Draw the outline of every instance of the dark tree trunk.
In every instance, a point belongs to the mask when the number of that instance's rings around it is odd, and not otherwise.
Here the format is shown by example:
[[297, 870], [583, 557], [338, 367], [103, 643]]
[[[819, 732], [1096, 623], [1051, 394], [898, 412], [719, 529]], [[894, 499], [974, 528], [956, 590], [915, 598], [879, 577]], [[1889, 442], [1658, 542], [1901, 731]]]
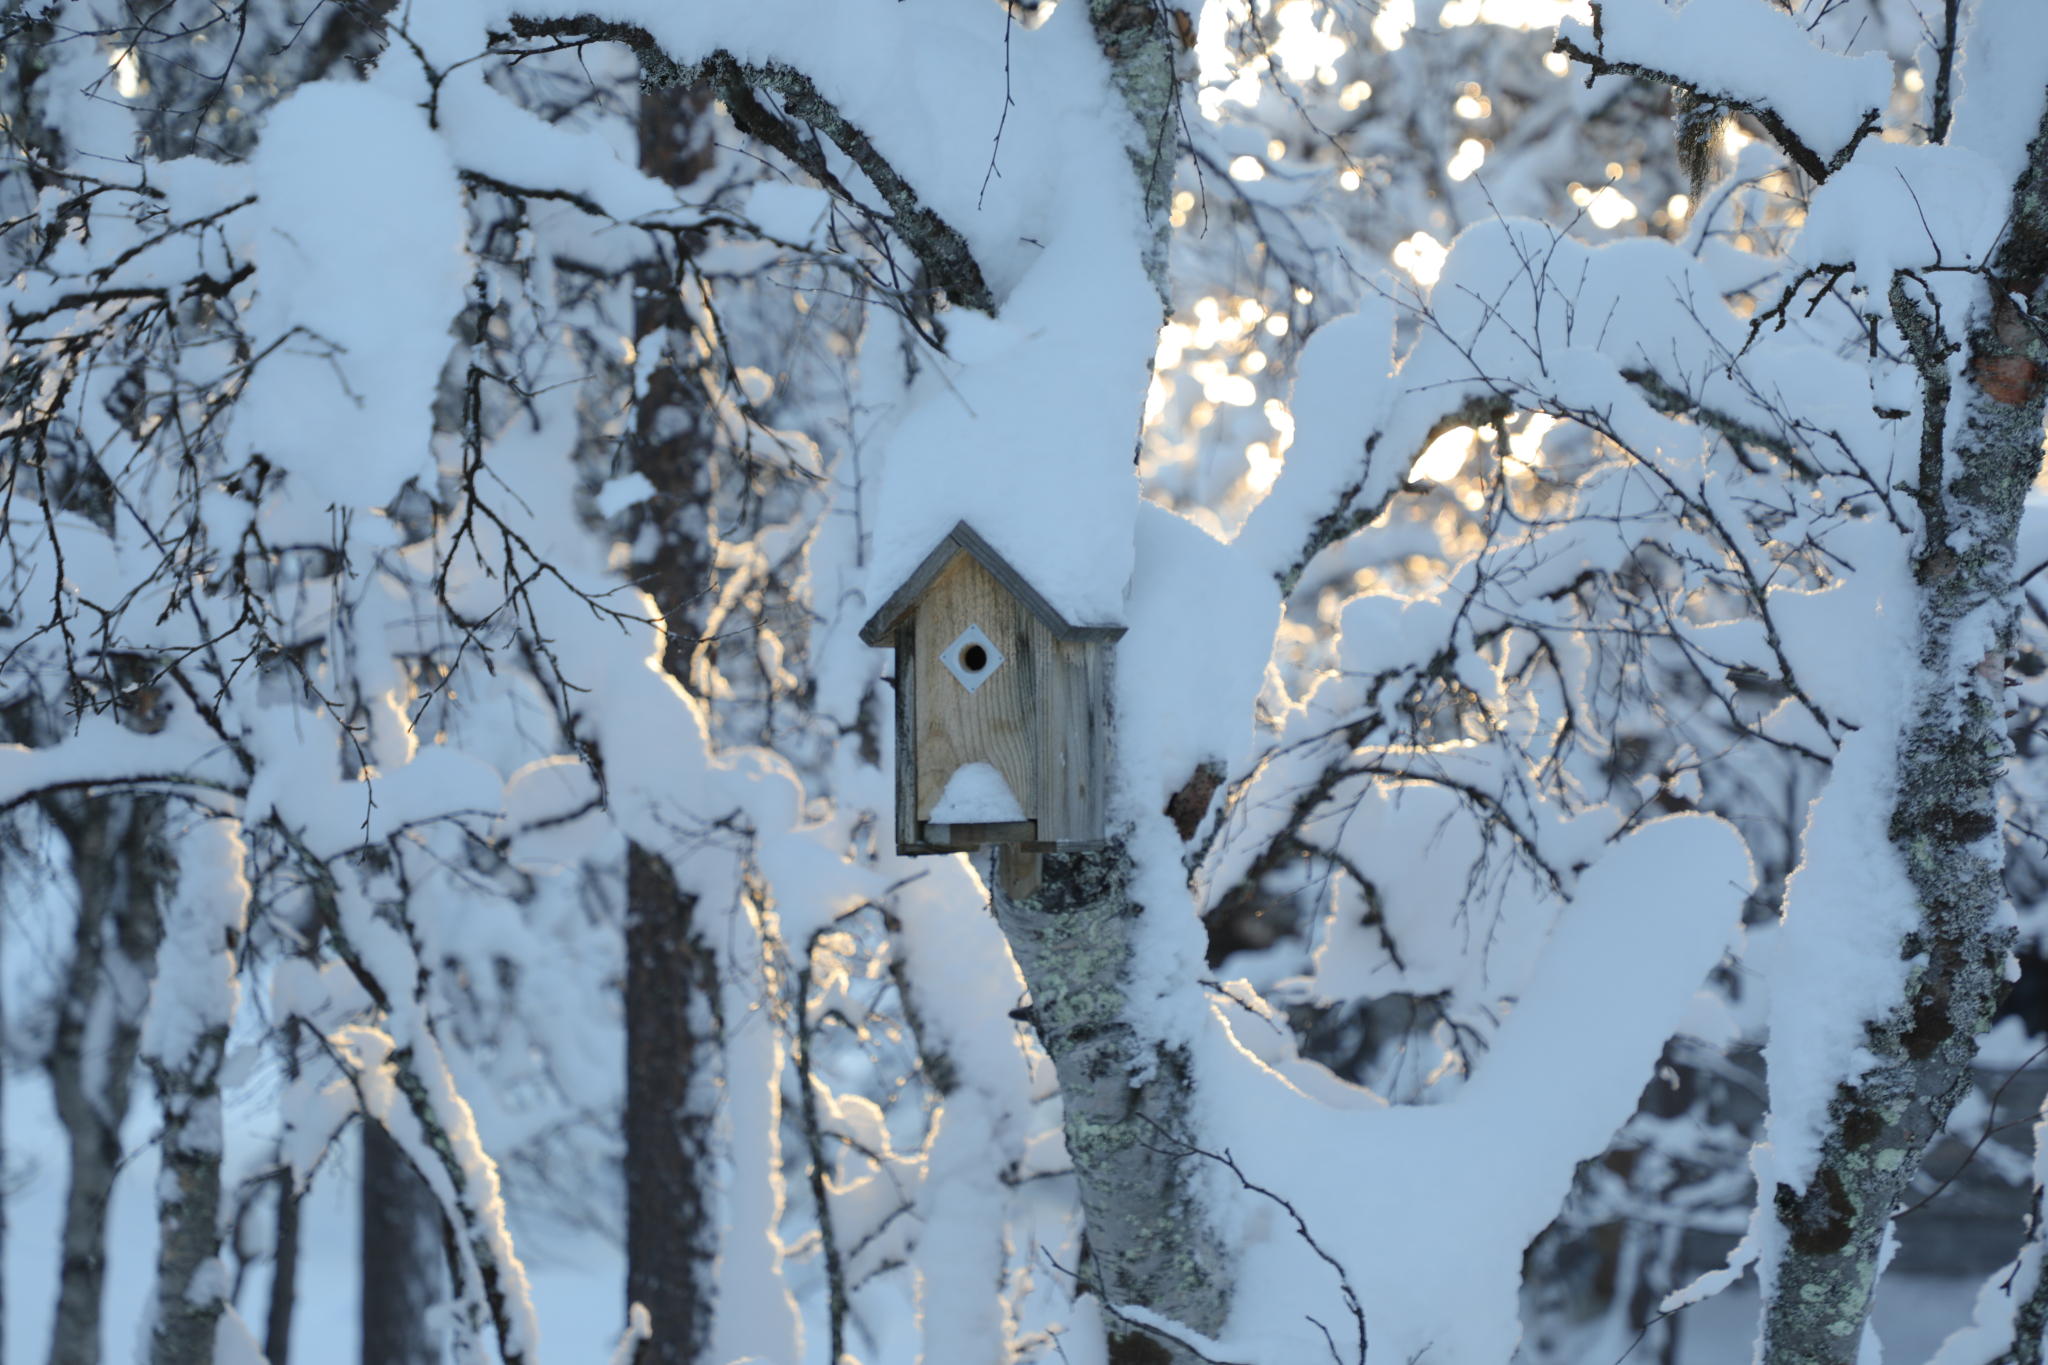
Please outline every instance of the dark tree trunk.
[[65, 993], [46, 1065], [71, 1156], [61, 1253], [59, 1292], [49, 1357], [51, 1365], [98, 1365], [108, 1203], [122, 1154], [120, 1133], [127, 1111], [159, 931], [158, 893], [164, 870], [157, 840], [162, 814], [161, 797], [107, 796], [88, 800], [52, 797], [44, 810], [69, 847], [80, 908]]
[[[715, 961], [693, 927], [694, 896], [679, 888], [660, 853], [632, 844], [628, 848], [625, 942], [627, 1302], [647, 1308], [653, 1334], [638, 1347], [641, 1365], [695, 1365], [710, 1350], [718, 1237], [709, 1197], [718, 1033]], [[669, 625], [663, 665], [680, 684], [690, 685], [695, 620], [712, 583], [705, 531], [709, 484], [703, 423], [708, 406], [691, 366], [676, 363], [671, 346], [689, 346], [690, 321], [678, 298], [679, 262], [654, 254], [635, 270], [634, 336], [659, 356], [638, 405], [629, 450], [633, 466], [657, 491], [637, 512], [655, 527], [651, 554], [633, 567], [636, 580], [652, 597]], [[709, 95], [698, 88], [644, 91], [639, 116], [641, 169], [671, 185], [688, 184], [713, 164]]]
[[265, 1342], [265, 1355], [270, 1365], [288, 1365], [291, 1329], [296, 1293], [296, 1267], [299, 1243], [298, 1214], [299, 1199], [291, 1169], [287, 1164], [278, 1177], [279, 1188], [275, 1232], [274, 1272], [270, 1291]]
[[692, 932], [694, 898], [678, 890], [665, 859], [634, 844], [629, 847], [626, 997], [628, 1036], [626, 1114], [627, 1302], [643, 1304], [652, 1317], [652, 1336], [639, 1348], [641, 1365], [692, 1365], [703, 1358], [711, 1341], [713, 1266], [718, 1244], [708, 1193], [714, 1097], [709, 1084], [717, 1035], [713, 958]]
[[[445, 1297], [441, 1210], [428, 1185], [381, 1124], [367, 1119], [363, 1122], [361, 1365], [440, 1365], [441, 1346], [426, 1322], [429, 1310]], [[276, 1330], [274, 1298], [272, 1328]]]

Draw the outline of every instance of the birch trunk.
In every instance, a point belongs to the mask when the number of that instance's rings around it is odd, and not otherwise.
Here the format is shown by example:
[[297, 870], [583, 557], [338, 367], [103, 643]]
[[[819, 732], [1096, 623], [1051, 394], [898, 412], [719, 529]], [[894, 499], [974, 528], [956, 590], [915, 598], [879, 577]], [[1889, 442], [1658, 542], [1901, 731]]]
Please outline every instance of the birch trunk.
[[108, 796], [87, 800], [53, 797], [44, 803], [46, 813], [69, 847], [78, 898], [78, 917], [66, 989], [46, 1066], [70, 1153], [70, 1175], [62, 1235], [59, 1291], [49, 1357], [51, 1365], [96, 1365], [100, 1354], [100, 1317], [105, 1268], [108, 1203], [122, 1154], [121, 1141], [157, 945], [162, 799], [152, 797]]
[[[1082, 1281], [1110, 1311], [1110, 1365], [1189, 1365], [1202, 1357], [1178, 1341], [1115, 1315], [1120, 1306], [1139, 1306], [1212, 1337], [1227, 1318], [1231, 1287], [1228, 1258], [1191, 1186], [1194, 1138], [1188, 1127], [1194, 1091], [1186, 1057], [1149, 1036], [1132, 1018], [1125, 989], [1135, 924], [1145, 909], [1130, 899], [1131, 858], [1121, 838], [1100, 852], [1039, 857], [1003, 850], [991, 890], [993, 905], [1032, 994], [1033, 1020], [1059, 1075], [1068, 1145], [1087, 1227]], [[1089, 0], [1089, 21], [1136, 128], [1130, 154], [1150, 232], [1141, 252], [1149, 276], [1166, 302], [1169, 205], [1178, 152], [1179, 44], [1166, 8], [1134, 0]]]
[[246, 923], [249, 888], [241, 873], [245, 849], [231, 821], [196, 815], [174, 836], [177, 883], [166, 909], [156, 977], [142, 1046], [157, 1084], [164, 1119], [159, 1142], [163, 1169], [157, 1185], [159, 1233], [156, 1317], [150, 1341], [150, 1365], [211, 1365], [217, 1323], [229, 1288], [229, 1274], [219, 1256], [223, 1119], [220, 1072], [237, 998], [236, 961]]
[[1899, 794], [1888, 829], [1918, 897], [1919, 926], [1900, 947], [1914, 965], [1904, 998], [1866, 1030], [1875, 1066], [1836, 1094], [1816, 1180], [1802, 1192], [1781, 1184], [1775, 1194], [1776, 1214], [1789, 1243], [1765, 1318], [1765, 1365], [1854, 1365], [1871, 1303], [1881, 1243], [1898, 1199], [1969, 1083], [1977, 1035], [1988, 1026], [2005, 989], [2004, 966], [2014, 931], [2001, 925], [2003, 854], [1996, 788], [2011, 747], [2004, 727], [2004, 677], [2016, 622], [2015, 547], [2024, 498], [2041, 465], [2048, 351], [2038, 319], [2048, 317], [2048, 116], [2014, 193], [2013, 218], [1970, 326], [1962, 383], [1953, 382], [1945, 340], [1901, 277], [1890, 288], [1894, 314], [1911, 345], [1925, 388], [1925, 412], [1918, 497], [1926, 529], [1914, 559], [1921, 609], [1912, 718], [1898, 741]]
[[1036, 887], [1029, 885], [1029, 856], [1002, 850], [1003, 867], [992, 881], [993, 907], [1031, 992], [1031, 1017], [1059, 1076], [1068, 1149], [1075, 1171], [1088, 1232], [1080, 1279], [1110, 1310], [1110, 1365], [1190, 1365], [1200, 1358], [1176, 1342], [1114, 1317], [1120, 1306], [1137, 1305], [1214, 1337], [1228, 1313], [1229, 1287], [1225, 1256], [1190, 1185], [1193, 1138], [1187, 1121], [1193, 1093], [1186, 1058], [1146, 1037], [1131, 1021], [1125, 987], [1135, 923], [1145, 910], [1129, 898], [1130, 860], [1121, 841], [1101, 852], [1044, 856]]

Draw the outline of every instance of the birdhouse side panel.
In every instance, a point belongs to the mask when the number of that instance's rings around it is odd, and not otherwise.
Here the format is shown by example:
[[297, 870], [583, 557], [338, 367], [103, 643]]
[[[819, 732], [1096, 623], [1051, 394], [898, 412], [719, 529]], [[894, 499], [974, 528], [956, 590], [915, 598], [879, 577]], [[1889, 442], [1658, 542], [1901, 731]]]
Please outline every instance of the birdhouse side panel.
[[1037, 818], [1035, 802], [1038, 789], [1034, 692], [1035, 621], [1011, 593], [970, 556], [961, 553], [941, 572], [918, 606], [915, 623], [916, 820], [929, 821], [955, 771], [967, 763], [988, 763], [1001, 774], [1029, 820]]
[[1035, 682], [1043, 721], [1038, 734], [1038, 843], [1069, 849], [1098, 846], [1103, 841], [1105, 824], [1104, 798], [1108, 644], [1094, 641], [1059, 641], [1036, 620]]
[[900, 852], [922, 851], [923, 842], [916, 814], [917, 765], [915, 754], [917, 678], [915, 628], [907, 625], [897, 631], [895, 639], [895, 701], [896, 839]]

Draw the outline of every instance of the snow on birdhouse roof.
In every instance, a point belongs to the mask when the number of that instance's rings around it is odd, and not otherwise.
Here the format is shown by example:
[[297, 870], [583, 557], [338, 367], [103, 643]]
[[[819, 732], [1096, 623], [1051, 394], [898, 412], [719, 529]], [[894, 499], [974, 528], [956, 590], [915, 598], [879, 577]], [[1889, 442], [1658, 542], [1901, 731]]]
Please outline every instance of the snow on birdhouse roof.
[[873, 647], [886, 644], [905, 617], [913, 613], [930, 587], [959, 553], [969, 554], [1059, 639], [1074, 641], [1115, 641], [1127, 630], [1122, 625], [1078, 625], [1070, 622], [965, 521], [959, 521], [860, 630], [862, 640]]

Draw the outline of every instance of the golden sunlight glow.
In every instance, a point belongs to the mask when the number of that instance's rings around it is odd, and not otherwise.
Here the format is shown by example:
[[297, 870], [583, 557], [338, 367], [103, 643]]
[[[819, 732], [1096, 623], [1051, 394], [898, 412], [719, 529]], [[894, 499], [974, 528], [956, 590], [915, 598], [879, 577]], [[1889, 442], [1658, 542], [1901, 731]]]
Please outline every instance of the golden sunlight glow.
[[1639, 216], [1636, 205], [1611, 186], [1605, 186], [1597, 192], [1586, 191], [1582, 187], [1573, 194], [1574, 201], [1580, 204], [1597, 226], [1605, 230], [1611, 230], [1622, 222]]
[[1148, 426], [1155, 424], [1162, 416], [1173, 391], [1171, 383], [1155, 374], [1149, 386], [1143, 421]]
[[1271, 335], [1278, 337], [1286, 335], [1289, 329], [1289, 318], [1283, 314], [1276, 314], [1268, 317], [1264, 324], [1265, 330]]
[[1415, 24], [1415, 10], [1413, 0], [1384, 0], [1370, 27], [1374, 38], [1388, 51], [1398, 50], [1405, 42], [1404, 33]]
[[1172, 370], [1180, 365], [1184, 350], [1193, 345], [1197, 334], [1185, 325], [1177, 322], [1168, 324], [1162, 329], [1155, 357], [1155, 372]]
[[1688, 196], [1683, 194], [1672, 195], [1666, 206], [1667, 215], [1674, 221], [1679, 221], [1684, 219], [1690, 211], [1691, 202]]
[[1340, 187], [1347, 192], [1353, 192], [1357, 190], [1363, 181], [1357, 170], [1347, 168], [1339, 174], [1338, 180]]
[[136, 56], [135, 49], [131, 46], [109, 56], [109, 65], [114, 68], [118, 92], [123, 99], [134, 99], [143, 89], [139, 63]]
[[1533, 467], [1541, 464], [1543, 457], [1541, 447], [1542, 439], [1558, 424], [1557, 419], [1546, 414], [1537, 413], [1530, 416], [1522, 431], [1509, 434], [1510, 458], [1524, 465]]
[[1268, 421], [1278, 434], [1276, 449], [1283, 452], [1294, 442], [1295, 424], [1290, 411], [1282, 401], [1276, 398], [1269, 398], [1264, 402], [1262, 410]]
[[1270, 139], [1267, 146], [1267, 155], [1270, 160], [1278, 161], [1285, 157], [1288, 145], [1281, 139]]
[[1461, 143], [1457, 152], [1446, 167], [1447, 173], [1453, 181], [1463, 181], [1477, 171], [1485, 160], [1486, 150], [1484, 143], [1476, 139], [1466, 139]]
[[1181, 343], [1188, 349], [1207, 350], [1224, 341], [1232, 341], [1243, 335], [1246, 328], [1242, 320], [1234, 314], [1224, 315], [1219, 299], [1210, 297], [1197, 300], [1194, 308], [1196, 326], [1192, 334]]
[[1924, 89], [1925, 81], [1921, 72], [1916, 68], [1908, 68], [1903, 74], [1901, 80], [1904, 89], [1912, 93], [1918, 93]]
[[1563, 76], [1568, 74], [1570, 66], [1570, 59], [1562, 53], [1553, 51], [1545, 55], [1543, 59], [1544, 66], [1554, 75]]
[[1237, 156], [1230, 164], [1229, 173], [1232, 178], [1239, 181], [1254, 181], [1264, 178], [1265, 168], [1258, 159], [1249, 155]]
[[1462, 469], [1472, 450], [1476, 433], [1472, 427], [1460, 426], [1445, 433], [1430, 444], [1413, 466], [1411, 474], [1412, 479], [1437, 483], [1448, 483]]
[[1439, 277], [1448, 252], [1446, 247], [1425, 231], [1418, 231], [1413, 236], [1397, 245], [1391, 253], [1393, 263], [1407, 273], [1418, 283], [1426, 286], [1435, 283]]
[[1293, 292], [1296, 303], [1307, 305], [1314, 302], [1314, 292], [1305, 286], [1296, 286]]
[[1269, 362], [1268, 358], [1263, 352], [1253, 348], [1244, 356], [1241, 368], [1245, 374], [1256, 374], [1262, 372], [1267, 366]]
[[1475, 92], [1461, 95], [1454, 105], [1454, 111], [1462, 118], [1470, 120], [1487, 117], [1490, 113], [1490, 101]]
[[1742, 149], [1754, 141], [1735, 122], [1731, 122], [1724, 128], [1723, 141], [1725, 150], [1731, 155], [1738, 155]]
[[1236, 310], [1239, 318], [1248, 325], [1257, 324], [1265, 315], [1265, 309], [1256, 299], [1246, 298], [1240, 302]]
[[[1274, 12], [1280, 34], [1270, 47], [1289, 79], [1302, 82], [1313, 76], [1325, 85], [1335, 81], [1334, 65], [1347, 49], [1346, 41], [1332, 32], [1336, 15], [1326, 7], [1318, 25], [1314, 0], [1285, 0]], [[1327, 80], [1322, 79], [1324, 71], [1330, 73]]]
[[1253, 492], [1264, 492], [1273, 485], [1285, 462], [1265, 442], [1253, 442], [1247, 446], [1245, 451], [1248, 467], [1246, 483]]
[[1195, 362], [1188, 367], [1187, 374], [1201, 384], [1205, 399], [1212, 404], [1238, 406], [1250, 406], [1257, 401], [1257, 391], [1251, 379], [1242, 375], [1230, 374], [1227, 360], [1212, 359]]
[[1372, 86], [1367, 81], [1355, 81], [1346, 86], [1339, 96], [1340, 107], [1347, 112], [1354, 110], [1372, 96]]

